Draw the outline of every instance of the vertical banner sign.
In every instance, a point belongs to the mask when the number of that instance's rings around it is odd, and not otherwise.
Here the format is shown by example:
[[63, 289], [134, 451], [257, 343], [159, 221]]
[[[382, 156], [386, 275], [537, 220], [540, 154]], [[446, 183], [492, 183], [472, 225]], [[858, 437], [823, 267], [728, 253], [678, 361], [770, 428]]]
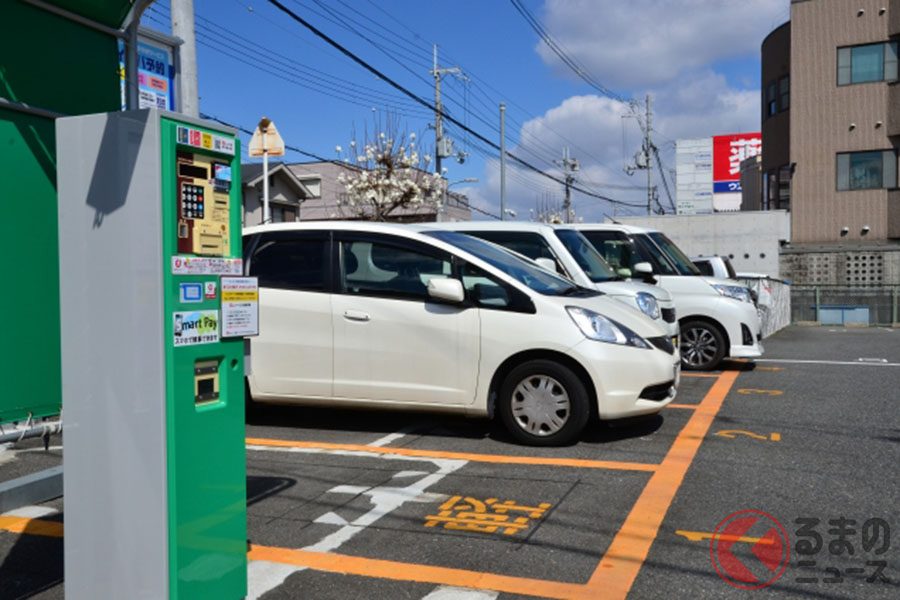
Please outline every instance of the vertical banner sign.
[[[174, 88], [175, 69], [173, 54], [170, 49], [148, 40], [138, 42], [138, 108], [157, 108], [176, 112]], [[122, 109], [126, 110], [125, 65], [124, 45], [120, 41], [119, 52]]]
[[741, 201], [740, 165], [743, 160], [761, 154], [761, 132], [713, 136], [713, 208], [717, 211], [739, 210]]
[[256, 277], [221, 277], [222, 337], [234, 337], [255, 336], [259, 334], [258, 317], [258, 281]]

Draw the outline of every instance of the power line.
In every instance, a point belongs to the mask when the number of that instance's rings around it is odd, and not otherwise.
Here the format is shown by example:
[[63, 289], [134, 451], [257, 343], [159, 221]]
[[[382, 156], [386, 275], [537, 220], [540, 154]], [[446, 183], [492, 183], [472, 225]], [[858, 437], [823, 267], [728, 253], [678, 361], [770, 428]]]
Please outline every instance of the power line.
[[[272, 4], [343, 54], [393, 87], [429, 109], [436, 112], [436, 108], [430, 103], [407, 89], [347, 49], [285, 6], [278, 0], [267, 0]], [[497, 145], [449, 115], [442, 111], [443, 117], [493, 148], [500, 150]], [[515, 155], [507, 151], [508, 156], [525, 167], [561, 184], [566, 184], [563, 180], [541, 170]], [[570, 188], [585, 195], [617, 204], [628, 206], [639, 207], [639, 205], [627, 203], [574, 186]]]

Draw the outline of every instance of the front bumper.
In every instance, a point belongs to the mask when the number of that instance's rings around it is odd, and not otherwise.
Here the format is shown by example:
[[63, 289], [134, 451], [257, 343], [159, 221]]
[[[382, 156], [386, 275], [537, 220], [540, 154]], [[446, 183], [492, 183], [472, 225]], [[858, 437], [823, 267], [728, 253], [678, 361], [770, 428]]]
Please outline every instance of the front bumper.
[[655, 348], [649, 350], [622, 346], [589, 340], [585, 340], [574, 347], [571, 352], [587, 370], [593, 382], [597, 398], [598, 415], [604, 421], [653, 414], [658, 412], [675, 398], [680, 381], [681, 365], [678, 351], [671, 353]]

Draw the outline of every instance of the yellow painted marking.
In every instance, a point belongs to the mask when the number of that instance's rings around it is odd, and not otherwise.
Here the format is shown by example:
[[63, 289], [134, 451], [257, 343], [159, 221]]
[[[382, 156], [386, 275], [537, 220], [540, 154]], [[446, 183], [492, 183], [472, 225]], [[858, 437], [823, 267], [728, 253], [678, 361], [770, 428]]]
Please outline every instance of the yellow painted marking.
[[785, 370], [784, 368], [780, 367], [773, 367], [756, 365], [755, 370], [766, 371], [781, 371]]
[[681, 404], [673, 404], [671, 403], [667, 405], [667, 408], [692, 409], [697, 409], [699, 405]]
[[737, 393], [742, 394], [754, 394], [776, 396], [784, 394], [783, 390], [768, 390], [749, 388], [742, 388], [737, 390]]
[[44, 536], [60, 538], [63, 537], [63, 524], [59, 522], [20, 517], [0, 516], [0, 530], [3, 530], [15, 533]]
[[[723, 534], [719, 534], [715, 537], [720, 540], [732, 541], [746, 543], [760, 543], [764, 545], [771, 545], [775, 543], [772, 539], [757, 538], [744, 536], [738, 536]], [[686, 538], [690, 541], [697, 542], [713, 538], [713, 533], [688, 531], [682, 530], [676, 530], [675, 533]]]
[[772, 433], [769, 437], [762, 435], [755, 434], [751, 432], [742, 430], [723, 430], [716, 433], [715, 435], [731, 439], [736, 439], [736, 435], [742, 435], [757, 439], [768, 441], [779, 442], [781, 441], [781, 434], [776, 432]]
[[622, 526], [618, 531], [603, 558], [579, 597], [587, 599], [625, 600], [641, 568], [658, 533], [666, 513], [683, 481], [684, 477], [711, 425], [738, 376], [740, 371], [726, 371], [720, 375], [687, 423], [679, 433], [656, 472], [652, 475]]
[[[492, 533], [502, 530], [503, 534], [510, 535], [529, 527], [529, 519], [540, 519], [552, 504], [542, 503], [536, 507], [516, 505], [514, 501], [498, 502], [496, 498], [489, 498], [483, 501], [470, 497], [455, 495], [439, 507], [437, 515], [426, 515], [425, 527], [433, 527], [439, 523], [444, 523], [444, 529]], [[511, 511], [521, 512], [527, 515], [514, 518], [507, 514]]]
[[681, 377], [708, 378], [718, 378], [721, 374], [711, 373], [690, 373], [682, 372]]
[[252, 438], [247, 438], [245, 443], [249, 446], [284, 447], [289, 448], [306, 448], [326, 450], [344, 450], [427, 458], [455, 459], [489, 463], [552, 466], [655, 472], [660, 466], [656, 464], [580, 459], [554, 458], [526, 456], [495, 455], [425, 450], [397, 447], [381, 447], [352, 444], [343, 444]]

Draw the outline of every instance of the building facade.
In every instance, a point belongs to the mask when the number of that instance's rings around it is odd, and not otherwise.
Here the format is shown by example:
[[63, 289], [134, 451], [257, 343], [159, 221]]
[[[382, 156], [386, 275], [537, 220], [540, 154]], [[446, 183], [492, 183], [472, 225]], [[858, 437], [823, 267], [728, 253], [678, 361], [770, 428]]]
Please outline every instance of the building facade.
[[896, 36], [900, 35], [900, 0], [791, 0], [791, 20], [773, 31], [762, 44], [762, 115], [764, 208], [791, 209], [792, 245], [851, 244], [888, 244], [900, 242], [900, 191], [897, 187], [897, 148], [900, 143], [900, 93]]

